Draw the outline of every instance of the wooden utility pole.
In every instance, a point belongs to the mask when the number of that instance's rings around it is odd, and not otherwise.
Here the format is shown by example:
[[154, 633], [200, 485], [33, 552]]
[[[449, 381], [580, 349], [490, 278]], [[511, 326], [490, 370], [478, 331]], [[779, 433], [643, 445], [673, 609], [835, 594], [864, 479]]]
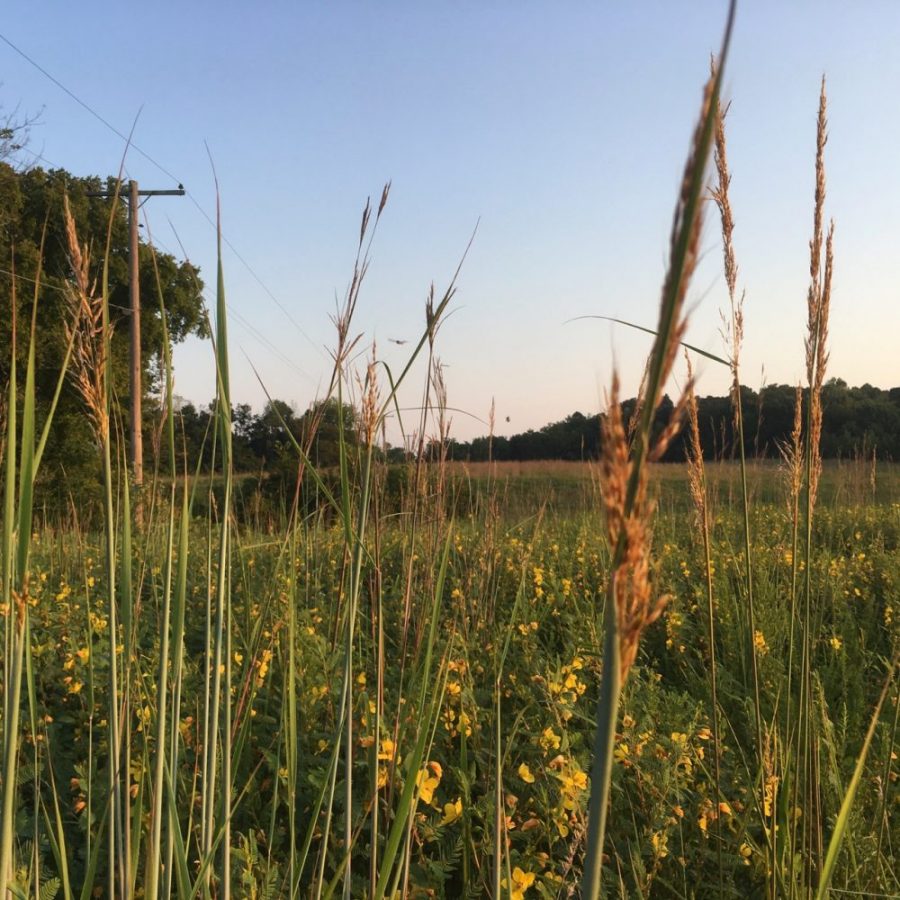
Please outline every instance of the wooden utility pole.
[[[142, 367], [140, 313], [139, 256], [139, 219], [140, 197], [159, 196], [183, 196], [186, 192], [181, 184], [177, 189], [161, 190], [140, 190], [136, 179], [128, 182], [129, 226], [130, 344], [131, 449], [132, 469], [135, 499], [134, 511], [136, 524], [140, 527], [143, 523], [143, 500], [142, 496], [143, 478], [142, 401]], [[114, 195], [107, 191], [89, 193], [88, 196], [108, 198]]]
[[137, 180], [129, 180], [129, 220], [130, 242], [129, 250], [130, 322], [130, 386], [131, 408], [131, 440], [133, 479], [135, 499], [135, 516], [138, 527], [143, 526], [143, 507], [142, 498], [143, 476], [142, 407], [142, 363], [141, 348], [138, 217], [139, 209], [139, 193]]
[[130, 269], [129, 283], [130, 287], [130, 356], [131, 434], [132, 466], [135, 504], [134, 509], [136, 524], [140, 529], [143, 525], [143, 455], [142, 424], [142, 370], [140, 310], [139, 257], [139, 197], [160, 196], [183, 196], [185, 191], [182, 185], [172, 190], [139, 190], [137, 180], [129, 180], [129, 219], [130, 241], [129, 257]]

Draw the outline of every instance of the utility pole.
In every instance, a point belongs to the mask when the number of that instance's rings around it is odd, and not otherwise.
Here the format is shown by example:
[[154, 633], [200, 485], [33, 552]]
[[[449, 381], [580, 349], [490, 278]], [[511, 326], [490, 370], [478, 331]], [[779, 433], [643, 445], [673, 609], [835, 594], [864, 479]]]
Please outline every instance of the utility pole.
[[142, 498], [143, 476], [142, 403], [140, 303], [138, 214], [139, 210], [139, 192], [137, 180], [129, 180], [129, 277], [130, 299], [130, 386], [131, 408], [131, 445], [136, 525], [143, 527], [143, 505]]
[[[139, 528], [143, 525], [143, 500], [142, 496], [143, 478], [142, 401], [142, 369], [140, 313], [139, 256], [139, 240], [138, 236], [140, 197], [161, 196], [183, 196], [186, 192], [181, 184], [177, 189], [161, 190], [140, 190], [136, 180], [129, 180], [128, 185], [129, 225], [130, 348], [131, 445], [132, 469], [135, 498], [135, 519]], [[110, 192], [90, 192], [88, 196], [110, 198]]]

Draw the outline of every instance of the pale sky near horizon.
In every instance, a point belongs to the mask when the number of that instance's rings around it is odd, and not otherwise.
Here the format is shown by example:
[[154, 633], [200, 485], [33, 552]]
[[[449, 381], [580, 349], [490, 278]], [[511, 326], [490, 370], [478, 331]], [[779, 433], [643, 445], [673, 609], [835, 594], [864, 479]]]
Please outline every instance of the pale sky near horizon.
[[[166, 188], [182, 181], [193, 198], [153, 198], [146, 208], [154, 237], [163, 249], [177, 251], [179, 238], [215, 296], [215, 235], [200, 208], [212, 216], [216, 201], [205, 141], [214, 157], [222, 194], [223, 232], [246, 263], [225, 248], [234, 402], [264, 403], [251, 362], [272, 394], [304, 409], [326, 383], [333, 332], [329, 318], [349, 279], [363, 204], [390, 178], [393, 184], [359, 307], [357, 328], [396, 372], [424, 327], [424, 301], [431, 281], [440, 294], [480, 220], [437, 351], [445, 363], [454, 434], [463, 440], [483, 432], [493, 397], [501, 435], [538, 427], [576, 411], [597, 412], [616, 363], [627, 395], [635, 391], [650, 338], [601, 321], [566, 322], [579, 315], [604, 314], [654, 326], [672, 211], [711, 53], [717, 51], [728, 7], [724, 0], [637, 3], [386, 3], [88, 3], [9, 3], [0, 33], [123, 133], [139, 113], [134, 142], [167, 172], [132, 150], [125, 167], [146, 188]], [[745, 2], [739, 4], [725, 81], [739, 288], [746, 289], [744, 383], [795, 383], [801, 379], [819, 81], [826, 74], [829, 100], [828, 213], [836, 222], [830, 373], [852, 384], [900, 385], [895, 346], [900, 326], [900, 176], [895, 160], [900, 128], [890, 106], [900, 87], [900, 9], [895, 3]], [[124, 142], [6, 44], [0, 41], [0, 100], [5, 111], [41, 112], [29, 146], [48, 165], [81, 174], [116, 174]], [[701, 265], [692, 286], [689, 342], [720, 353], [719, 312], [727, 303], [715, 209], [710, 206]], [[176, 351], [176, 391], [193, 402], [206, 403], [215, 392], [210, 346], [192, 339]], [[709, 361], [700, 365], [699, 393], [724, 393], [727, 375]], [[421, 370], [402, 402], [419, 402]]]

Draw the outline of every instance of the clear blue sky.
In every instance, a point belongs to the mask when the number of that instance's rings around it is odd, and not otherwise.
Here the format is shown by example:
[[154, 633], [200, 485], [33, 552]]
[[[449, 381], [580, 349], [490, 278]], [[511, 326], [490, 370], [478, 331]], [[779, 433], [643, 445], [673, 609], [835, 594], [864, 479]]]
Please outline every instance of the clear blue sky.
[[[626, 393], [635, 390], [649, 339], [602, 322], [564, 323], [573, 316], [598, 313], [654, 324], [673, 204], [711, 53], [718, 47], [727, 8], [724, 2], [587, 3], [450, 2], [442, 3], [10, 3], [0, 31], [122, 132], [141, 110], [134, 141], [187, 187], [201, 207], [212, 214], [216, 202], [204, 140], [214, 156], [222, 191], [223, 231], [289, 316], [229, 250], [224, 257], [231, 321], [234, 399], [260, 406], [265, 398], [246, 359], [252, 360], [272, 394], [305, 408], [322, 386], [333, 336], [328, 316], [348, 282], [362, 205], [390, 178], [393, 183], [357, 325], [394, 367], [405, 353], [387, 338], [414, 339], [421, 332], [428, 284], [446, 285], [479, 217], [481, 223], [439, 346], [453, 405], [484, 419], [495, 396], [501, 434], [539, 426], [575, 411], [599, 410], [614, 361], [622, 372]], [[900, 326], [900, 175], [897, 159], [900, 130], [893, 108], [900, 84], [900, 9], [894, 4], [744, 2], [739, 7], [727, 77], [729, 148], [740, 286], [746, 291], [745, 383], [795, 382], [800, 378], [812, 208], [815, 119], [820, 76], [827, 74], [829, 91], [828, 212], [837, 222], [830, 372], [852, 383], [900, 384], [895, 348]], [[5, 44], [0, 44], [3, 106], [41, 115], [30, 149], [78, 175], [117, 172], [123, 142]], [[154, 236], [164, 248], [177, 248], [173, 227], [214, 293], [215, 233], [191, 199], [158, 198], [146, 207]], [[719, 351], [719, 312], [726, 302], [715, 216], [710, 216], [704, 242], [707, 253], [693, 286], [689, 341]], [[203, 403], [215, 392], [208, 345], [192, 340], [176, 352], [178, 393]], [[171, 187], [171, 179], [133, 151], [126, 170], [145, 187]], [[701, 367], [700, 393], [724, 392], [726, 377], [711, 363]], [[453, 430], [462, 439], [485, 431], [482, 424], [457, 412]]]

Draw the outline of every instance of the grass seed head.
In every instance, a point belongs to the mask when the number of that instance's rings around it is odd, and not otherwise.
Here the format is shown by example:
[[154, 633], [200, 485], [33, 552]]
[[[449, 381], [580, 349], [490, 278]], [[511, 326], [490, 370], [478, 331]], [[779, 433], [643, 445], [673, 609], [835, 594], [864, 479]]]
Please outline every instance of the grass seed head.
[[[732, 375], [731, 396], [733, 416], [733, 428], [736, 435], [740, 430], [740, 383], [739, 364], [744, 332], [744, 316], [743, 309], [745, 294], [737, 297], [736, 286], [738, 269], [733, 241], [734, 221], [729, 195], [731, 177], [728, 166], [725, 124], [728, 108], [717, 103], [714, 132], [714, 161], [716, 170], [717, 182], [710, 192], [719, 211], [723, 248], [724, 270], [729, 297], [730, 316], [723, 315], [723, 336], [727, 347]], [[711, 69], [715, 75], [715, 63]]]
[[817, 123], [813, 236], [810, 242], [810, 281], [807, 300], [807, 328], [806, 351], [807, 377], [808, 383], [812, 386], [814, 379], [822, 295], [823, 290], [820, 278], [824, 206], [826, 187], [824, 151], [827, 140], [827, 102], [824, 76], [821, 85], [819, 108]]
[[630, 509], [626, 509], [628, 486], [635, 465], [618, 398], [619, 378], [614, 374], [607, 412], [602, 421], [602, 454], [600, 462], [601, 491], [608, 540], [616, 561], [612, 574], [612, 595], [618, 621], [621, 675], [623, 682], [634, 662], [643, 630], [660, 616], [667, 598], [663, 597], [654, 600], [649, 576], [650, 560], [651, 526], [653, 504], [647, 498], [647, 468], [643, 464], [637, 473], [638, 485], [635, 497]]
[[830, 223], [825, 244], [824, 270], [821, 263], [822, 249], [822, 228], [825, 193], [824, 149], [827, 142], [827, 106], [824, 77], [821, 88], [817, 126], [816, 181], [813, 237], [810, 243], [810, 281], [807, 300], [807, 334], [805, 343], [807, 372], [809, 391], [809, 455], [811, 462], [809, 481], [811, 503], [815, 504], [822, 467], [820, 448], [822, 425], [822, 407], [821, 394], [828, 362], [827, 344], [833, 265], [834, 222]]
[[785, 444], [779, 444], [779, 449], [784, 463], [789, 491], [789, 511], [793, 510], [799, 502], [803, 478], [803, 464], [802, 419], [803, 399], [801, 386], [797, 384], [795, 391], [794, 416], [790, 438]]
[[109, 438], [109, 415], [106, 390], [107, 358], [110, 326], [104, 320], [104, 306], [102, 294], [97, 294], [96, 285], [89, 280], [90, 256], [88, 248], [80, 245], [68, 198], [64, 194], [64, 218], [72, 280], [66, 282], [65, 295], [68, 303], [70, 316], [66, 324], [67, 338], [73, 341], [73, 365], [70, 371], [75, 384], [85, 403], [98, 443], [103, 443]]
[[379, 408], [380, 395], [377, 376], [377, 351], [375, 342], [373, 342], [371, 355], [367, 365], [365, 378], [361, 388], [362, 404], [360, 422], [362, 440], [368, 446], [373, 445], [378, 428]]
[[688, 354], [685, 352], [688, 372], [687, 409], [690, 432], [690, 440], [688, 445], [687, 464], [690, 492], [696, 510], [701, 522], [706, 518], [706, 507], [705, 472], [699, 429], [698, 410], [693, 384], [693, 371]]

